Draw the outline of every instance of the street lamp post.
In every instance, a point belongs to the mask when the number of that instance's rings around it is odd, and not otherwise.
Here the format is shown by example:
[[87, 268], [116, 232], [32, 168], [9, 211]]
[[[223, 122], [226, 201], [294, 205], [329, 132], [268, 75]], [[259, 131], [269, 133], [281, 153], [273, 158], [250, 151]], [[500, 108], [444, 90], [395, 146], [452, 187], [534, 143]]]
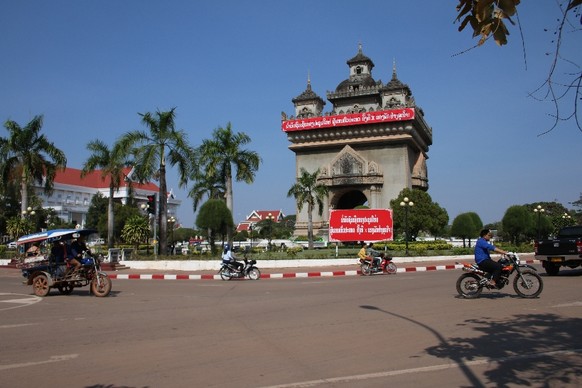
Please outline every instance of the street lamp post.
[[562, 216], [564, 226], [566, 226], [570, 225], [570, 221], [572, 217], [567, 213], [564, 213]]
[[250, 251], [252, 251], [253, 241], [253, 226], [251, 223], [249, 226], [250, 242]]
[[269, 230], [268, 231], [268, 249], [270, 252], [271, 248], [272, 232], [272, 225], [274, 218], [275, 217], [271, 214], [273, 213], [268, 213], [267, 217], [266, 218], [268, 221]]
[[540, 240], [541, 224], [541, 214], [546, 211], [545, 210], [541, 205], [537, 205], [537, 206], [538, 207], [534, 208], [534, 212], [537, 213], [538, 218], [537, 223], [537, 239]]
[[175, 251], [174, 242], [174, 227], [176, 220], [177, 219], [173, 216], [171, 216], [168, 220], [169, 225], [171, 229], [171, 242], [170, 240], [171, 246], [171, 250], [170, 255], [174, 255], [174, 249]]
[[400, 206], [404, 208], [405, 212], [405, 237], [406, 251], [405, 253], [407, 257], [409, 254], [408, 241], [409, 243], [408, 219], [408, 216], [409, 208], [413, 206], [415, 206], [414, 205], [413, 201], [410, 201], [408, 197], [404, 197], [403, 201], [401, 203], [400, 201]]
[[34, 216], [36, 214], [32, 207], [27, 207], [27, 209], [22, 211], [22, 217], [25, 218], [29, 216]]
[[[154, 256], [157, 260], [157, 251], [158, 253], [157, 246], [157, 224], [156, 215], [148, 212], [148, 204], [142, 203], [141, 208], [147, 215], [151, 223], [152, 218], [153, 220], [153, 230], [154, 250]], [[149, 251], [148, 249], [148, 253], [149, 255]], [[149, 243], [148, 246], [149, 248]]]
[[21, 219], [19, 223], [21, 226], [20, 228], [23, 235], [32, 232], [35, 225], [33, 225], [33, 219], [32, 219], [36, 214], [35, 210], [31, 207], [27, 207], [27, 209], [23, 210], [21, 214]]

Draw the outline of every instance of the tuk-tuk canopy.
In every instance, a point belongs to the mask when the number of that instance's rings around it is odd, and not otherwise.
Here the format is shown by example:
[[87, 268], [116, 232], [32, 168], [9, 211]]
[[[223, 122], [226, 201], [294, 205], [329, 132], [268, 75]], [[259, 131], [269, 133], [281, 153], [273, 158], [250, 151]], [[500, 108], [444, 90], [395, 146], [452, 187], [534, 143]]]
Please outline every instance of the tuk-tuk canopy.
[[76, 238], [80, 236], [87, 236], [91, 234], [97, 233], [97, 230], [91, 229], [55, 229], [36, 233], [20, 237], [16, 242], [18, 246], [19, 245], [37, 242], [42, 241], [47, 241], [51, 242], [57, 240], [66, 240]]

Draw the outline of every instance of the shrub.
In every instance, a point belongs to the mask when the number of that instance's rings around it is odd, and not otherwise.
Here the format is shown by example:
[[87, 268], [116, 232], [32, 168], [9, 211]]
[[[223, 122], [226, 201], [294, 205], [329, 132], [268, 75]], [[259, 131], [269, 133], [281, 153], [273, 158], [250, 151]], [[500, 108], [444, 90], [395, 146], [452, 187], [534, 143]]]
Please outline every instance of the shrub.
[[296, 248], [287, 248], [286, 252], [289, 257], [296, 257], [298, 253], [303, 251], [303, 248], [299, 247], [294, 247]]

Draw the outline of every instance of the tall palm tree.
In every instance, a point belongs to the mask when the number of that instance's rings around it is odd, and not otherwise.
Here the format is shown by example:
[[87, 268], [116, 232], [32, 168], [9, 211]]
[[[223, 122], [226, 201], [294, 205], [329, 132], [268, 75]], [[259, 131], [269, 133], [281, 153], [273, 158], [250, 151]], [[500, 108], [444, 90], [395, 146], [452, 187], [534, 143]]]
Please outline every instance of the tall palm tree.
[[208, 177], [199, 175], [194, 178], [195, 184], [189, 191], [188, 195], [193, 201], [193, 210], [198, 211], [198, 206], [205, 197], [208, 199], [224, 199], [226, 189], [224, 183], [218, 176], [210, 176]]
[[311, 175], [306, 169], [301, 168], [300, 173], [301, 173], [296, 182], [289, 190], [287, 194], [288, 197], [294, 196], [299, 213], [303, 209], [303, 204], [307, 203], [308, 227], [308, 248], [313, 250], [313, 219], [312, 214], [316, 204], [318, 205], [318, 214], [321, 216], [323, 212], [323, 201], [328, 195], [329, 191], [328, 187], [322, 184], [318, 184], [317, 180], [319, 173], [319, 168]]
[[[200, 162], [205, 167], [207, 179], [212, 180], [217, 178], [224, 183], [227, 208], [234, 214], [233, 203], [233, 166], [236, 172], [235, 177], [236, 181], [243, 181], [249, 184], [253, 182], [257, 171], [262, 160], [257, 152], [241, 148], [245, 145], [251, 142], [251, 138], [246, 134], [242, 132], [238, 133], [233, 133], [232, 127], [229, 121], [225, 128], [219, 127], [213, 131], [213, 138], [210, 140], [204, 140], [199, 150], [200, 154]], [[232, 238], [232, 229], [229, 232], [229, 242]]]
[[57, 171], [66, 167], [67, 160], [63, 151], [59, 149], [40, 132], [42, 128], [43, 116], [37, 114], [23, 129], [15, 121], [7, 120], [4, 125], [10, 134], [7, 138], [0, 137], [0, 152], [1, 160], [0, 179], [4, 182], [13, 182], [20, 185], [21, 203], [21, 213], [28, 208], [28, 191], [32, 183], [44, 184], [45, 193], [50, 194], [53, 188], [54, 179]]
[[118, 143], [121, 148], [132, 152], [135, 160], [135, 173], [141, 183], [156, 178], [159, 182], [159, 205], [157, 210], [159, 215], [157, 219], [159, 230], [159, 243], [160, 251], [164, 253], [167, 251], [167, 193], [166, 170], [167, 164], [178, 167], [180, 187], [185, 186], [196, 162], [196, 154], [188, 142], [186, 133], [182, 130], [175, 130], [175, 107], [169, 111], [139, 114], [142, 118], [142, 123], [147, 127], [149, 131], [132, 131], [125, 134], [119, 139]]
[[91, 141], [87, 144], [87, 148], [91, 153], [83, 165], [81, 173], [81, 177], [85, 177], [89, 173], [97, 169], [101, 169], [101, 177], [104, 181], [108, 176], [110, 180], [109, 189], [108, 207], [107, 238], [108, 248], [113, 248], [114, 244], [114, 193], [121, 187], [123, 174], [123, 169], [129, 165], [127, 153], [118, 145], [114, 145], [111, 150], [103, 141], [97, 139]]

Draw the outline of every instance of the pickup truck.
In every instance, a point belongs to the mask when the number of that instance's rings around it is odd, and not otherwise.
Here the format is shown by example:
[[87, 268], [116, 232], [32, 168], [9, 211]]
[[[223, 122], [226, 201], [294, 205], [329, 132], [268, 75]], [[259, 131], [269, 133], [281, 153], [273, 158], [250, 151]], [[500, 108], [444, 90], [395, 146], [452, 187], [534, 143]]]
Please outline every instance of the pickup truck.
[[571, 268], [575, 268], [582, 265], [582, 226], [569, 226], [560, 229], [556, 237], [552, 239], [536, 241], [534, 246], [535, 250], [535, 258], [541, 261], [546, 273], [551, 276], [557, 275], [561, 266], [565, 266]]

